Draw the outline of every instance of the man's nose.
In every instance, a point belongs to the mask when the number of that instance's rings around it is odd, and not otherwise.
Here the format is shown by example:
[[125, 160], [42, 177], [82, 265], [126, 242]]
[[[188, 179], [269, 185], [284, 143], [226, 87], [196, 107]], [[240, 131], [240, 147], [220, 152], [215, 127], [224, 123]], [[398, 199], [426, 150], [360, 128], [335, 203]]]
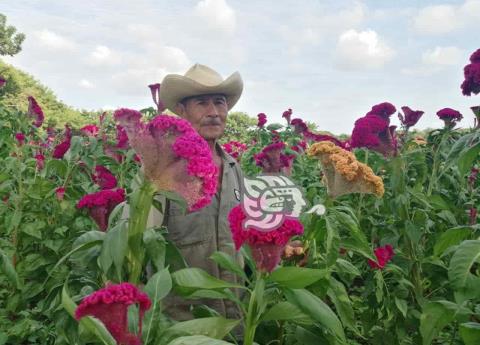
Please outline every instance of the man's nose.
[[219, 112], [214, 101], [213, 100], [209, 100], [208, 104], [207, 111], [208, 116], [218, 116], [219, 114]]

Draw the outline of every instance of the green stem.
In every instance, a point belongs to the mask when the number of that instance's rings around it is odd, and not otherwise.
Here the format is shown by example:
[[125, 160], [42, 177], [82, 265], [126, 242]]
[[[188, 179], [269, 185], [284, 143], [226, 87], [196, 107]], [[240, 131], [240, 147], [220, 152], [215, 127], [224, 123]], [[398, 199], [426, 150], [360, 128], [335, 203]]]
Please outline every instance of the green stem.
[[130, 214], [128, 232], [128, 237], [129, 251], [127, 256], [128, 262], [129, 281], [133, 284], [138, 284], [140, 280], [145, 252], [143, 244], [143, 234], [145, 230], [155, 190], [152, 184], [145, 179], [139, 189], [134, 192], [130, 206]]
[[434, 153], [432, 165], [432, 173], [430, 178], [428, 187], [427, 192], [427, 196], [430, 196], [437, 181], [438, 176], [437, 175], [438, 171], [438, 166], [439, 162], [438, 161], [438, 157], [440, 153], [440, 150], [443, 145], [446, 135], [449, 132], [446, 132], [442, 133], [441, 139]]
[[[257, 301], [257, 285], [262, 278], [262, 274], [259, 272], [257, 272], [256, 275], [255, 287], [250, 295], [250, 299], [247, 313], [246, 318], [244, 336], [243, 345], [254, 345], [254, 340], [257, 324], [257, 312], [258, 308]], [[263, 288], [262, 291], [263, 294]]]

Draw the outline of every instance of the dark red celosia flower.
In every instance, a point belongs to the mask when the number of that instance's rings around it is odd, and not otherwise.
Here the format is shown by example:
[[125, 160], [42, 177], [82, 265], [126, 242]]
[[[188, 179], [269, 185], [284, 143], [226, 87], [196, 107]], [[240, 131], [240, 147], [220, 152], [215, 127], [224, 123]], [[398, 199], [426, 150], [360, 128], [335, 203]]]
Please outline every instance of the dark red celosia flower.
[[301, 119], [300, 118], [296, 118], [292, 120], [291, 121], [290, 123], [293, 127], [294, 125], [294, 132], [298, 134], [302, 134], [307, 131], [308, 131], [308, 127], [306, 123]]
[[44, 116], [43, 111], [33, 96], [28, 96], [29, 105], [28, 114], [36, 119], [35, 120], [33, 124], [33, 125], [37, 127], [41, 127], [41, 124], [42, 126], [44, 120]]
[[127, 124], [131, 124], [138, 123], [142, 117], [142, 113], [138, 111], [126, 108], [119, 108], [121, 109], [117, 109], [114, 113], [114, 117], [115, 121]]
[[108, 227], [108, 222], [109, 216], [112, 211], [117, 205], [125, 200], [125, 193], [124, 189], [118, 188], [120, 189], [108, 190], [104, 190], [94, 193], [85, 195], [77, 204], [77, 208], [87, 208], [90, 216], [95, 220], [101, 231], [106, 231]]
[[[104, 288], [98, 290], [84, 298], [75, 311], [75, 318], [78, 320], [86, 316], [92, 316], [100, 320], [118, 343], [122, 345], [141, 345], [142, 326], [144, 314], [151, 306], [151, 302], [147, 294], [143, 293], [135, 286], [129, 283], [121, 283], [108, 285]], [[128, 306], [137, 304], [139, 307], [139, 314], [138, 335], [130, 333], [128, 329]]]
[[344, 143], [332, 136], [328, 135], [318, 134], [314, 133], [307, 129], [303, 134], [305, 139], [315, 142], [328, 141], [332, 142], [336, 145], [340, 147], [344, 148]]
[[366, 114], [366, 116], [370, 115], [374, 115], [379, 116], [384, 119], [389, 119], [389, 118], [392, 114], [396, 112], [396, 109], [394, 105], [388, 102], [384, 102], [373, 106], [370, 111]]
[[160, 99], [159, 94], [160, 96], [160, 92], [161, 84], [159, 83], [154, 84], [148, 85], [148, 86], [150, 89], [152, 96], [152, 98], [157, 108], [158, 113], [160, 113], [165, 110], [166, 107]]
[[37, 153], [34, 157], [36, 160], [36, 167], [38, 170], [42, 170], [44, 167], [45, 156], [43, 154]]
[[260, 113], [256, 116], [258, 117], [257, 127], [261, 128], [266, 124], [267, 120], [266, 114], [262, 113]]
[[474, 63], [464, 66], [464, 80], [461, 86], [462, 91], [463, 95], [467, 96], [471, 96], [471, 93], [476, 94], [480, 93], [480, 63]]
[[475, 168], [472, 168], [468, 179], [469, 185], [473, 188], [477, 179], [478, 174], [480, 171], [480, 169], [473, 167]]
[[104, 166], [98, 165], [95, 168], [95, 172], [92, 176], [93, 181], [98, 185], [99, 185], [102, 190], [115, 188], [117, 185], [117, 180], [113, 174], [106, 168]]
[[2, 88], [6, 83], [6, 79], [4, 77], [0, 76], [0, 88]]
[[477, 209], [475, 207], [471, 207], [469, 210], [469, 223], [470, 225], [474, 225], [477, 224]]
[[55, 189], [57, 199], [60, 201], [64, 199], [65, 189], [64, 187], [58, 187], [57, 189], [56, 187], [56, 191]]
[[18, 143], [21, 147], [24, 143], [25, 139], [25, 135], [23, 133], [19, 132], [15, 134], [15, 137], [18, 142]]
[[402, 110], [404, 115], [403, 115], [399, 113], [398, 116], [400, 121], [404, 127], [408, 128], [413, 126], [417, 123], [424, 113], [423, 111], [418, 110], [414, 111], [407, 106], [405, 106], [401, 107]]
[[243, 211], [240, 204], [230, 210], [228, 217], [229, 224], [236, 250], [239, 250], [241, 246], [245, 243], [251, 248], [254, 259], [257, 265], [257, 269], [262, 272], [271, 272], [277, 266], [280, 261], [283, 250], [291, 237], [303, 234], [304, 229], [303, 226], [297, 219], [286, 217], [282, 224], [277, 229], [270, 231], [264, 231], [254, 228], [244, 228], [243, 224], [247, 217]]
[[96, 137], [98, 133], [99, 130], [97, 126], [93, 124], [89, 124], [81, 128], [80, 130], [83, 134], [87, 136]]
[[480, 49], [477, 49], [470, 57], [470, 62], [473, 63], [480, 63]]
[[282, 117], [286, 119], [288, 125], [290, 125], [291, 122], [292, 110], [290, 107], [289, 109], [283, 112]]
[[127, 149], [129, 148], [129, 144], [127, 132], [125, 130], [121, 125], [117, 125], [116, 128], [116, 134], [117, 144], [114, 146], [118, 149]]
[[394, 128], [389, 125], [389, 120], [376, 115], [367, 115], [356, 120], [349, 144], [351, 148], [356, 148], [363, 147], [374, 150], [388, 156], [394, 154], [396, 149]]
[[299, 153], [304, 152], [306, 150], [307, 146], [307, 144], [305, 140], [301, 140], [301, 141], [297, 143], [297, 145], [292, 146], [291, 149], [296, 152]]
[[67, 124], [65, 128], [64, 140], [62, 142], [55, 146], [53, 154], [53, 158], [58, 159], [62, 159], [66, 152], [69, 150], [71, 142], [71, 138], [72, 134], [71, 135], [71, 130]]
[[384, 246], [376, 248], [374, 251], [377, 260], [376, 262], [372, 260], [368, 259], [368, 263], [372, 269], [383, 269], [387, 263], [391, 260], [394, 255], [394, 251], [392, 246], [388, 244]]
[[261, 167], [263, 173], [282, 173], [288, 176], [290, 175], [292, 166], [291, 167], [291, 163], [294, 157], [293, 155], [287, 155], [283, 152], [286, 146], [284, 142], [275, 142], [263, 148], [263, 149], [260, 153], [253, 155], [256, 162], [256, 165]]
[[103, 124], [107, 113], [105, 112], [103, 112], [103, 113], [99, 115], [99, 123], [101, 127]]
[[442, 120], [444, 121], [446, 127], [452, 127], [463, 118], [462, 114], [456, 110], [449, 108], [443, 108], [437, 112], [437, 116]]

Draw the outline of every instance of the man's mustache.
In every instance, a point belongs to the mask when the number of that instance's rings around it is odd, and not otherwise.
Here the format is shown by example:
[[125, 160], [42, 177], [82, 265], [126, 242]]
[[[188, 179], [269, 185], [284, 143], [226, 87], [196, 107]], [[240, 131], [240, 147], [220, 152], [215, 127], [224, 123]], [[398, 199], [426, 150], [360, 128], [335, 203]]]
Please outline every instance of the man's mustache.
[[206, 121], [201, 125], [207, 126], [210, 125], [220, 125], [222, 124], [221, 120], [217, 118], [213, 118], [213, 119]]

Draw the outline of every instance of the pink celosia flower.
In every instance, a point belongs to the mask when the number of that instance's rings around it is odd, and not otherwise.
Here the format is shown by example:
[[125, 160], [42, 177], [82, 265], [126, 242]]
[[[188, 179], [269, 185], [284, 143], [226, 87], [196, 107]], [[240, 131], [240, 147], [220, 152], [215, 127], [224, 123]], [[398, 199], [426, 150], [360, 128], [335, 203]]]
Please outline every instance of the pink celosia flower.
[[[75, 318], [78, 320], [86, 316], [92, 316], [100, 320], [118, 343], [122, 345], [141, 345], [142, 322], [145, 313], [151, 306], [151, 302], [148, 296], [131, 283], [121, 283], [114, 285], [109, 285], [85, 297], [75, 311]], [[128, 306], [138, 304], [139, 308], [139, 314], [138, 335], [130, 333], [128, 329]]]
[[45, 156], [43, 154], [37, 153], [34, 157], [36, 160], [36, 167], [38, 170], [42, 170], [44, 167]]
[[299, 118], [294, 118], [296, 119], [291, 120], [290, 124], [295, 127], [294, 128], [295, 133], [299, 134], [303, 134], [304, 132], [308, 131], [308, 128], [306, 124], [303, 120]]
[[371, 115], [375, 115], [380, 117], [384, 119], [389, 119], [390, 116], [396, 112], [396, 109], [394, 105], [388, 102], [384, 102], [373, 106], [370, 111], [366, 114], [366, 116]]
[[2, 88], [6, 83], [6, 79], [4, 77], [0, 76], [0, 88]]
[[155, 186], [159, 190], [167, 190], [176, 192], [186, 200], [190, 211], [198, 210], [210, 203], [212, 196], [216, 193], [218, 169], [214, 164], [211, 151], [207, 143], [193, 128], [189, 122], [183, 119], [165, 115], [158, 115], [147, 124], [140, 121], [141, 114], [133, 110], [121, 109], [114, 113], [115, 118], [126, 129], [130, 143], [140, 157], [143, 165], [145, 175]]
[[84, 135], [92, 137], [96, 137], [98, 133], [99, 130], [97, 126], [93, 124], [89, 124], [81, 128], [80, 130]]
[[251, 248], [253, 257], [257, 265], [257, 269], [262, 272], [271, 272], [277, 266], [280, 261], [283, 250], [291, 237], [303, 234], [303, 226], [296, 218], [285, 218], [281, 226], [274, 230], [270, 231], [264, 231], [254, 228], [245, 228], [244, 223], [246, 216], [243, 211], [241, 205], [239, 205], [231, 209], [228, 219], [234, 243], [237, 250], [245, 243]]
[[305, 139], [309, 140], [313, 142], [330, 141], [334, 143], [336, 145], [340, 147], [344, 148], [344, 143], [332, 136], [323, 134], [318, 134], [314, 133], [307, 129], [303, 134]]
[[56, 146], [55, 146], [53, 154], [53, 158], [58, 159], [62, 159], [66, 152], [69, 150], [71, 142], [71, 130], [67, 124], [65, 127], [65, 136], [63, 141]]
[[444, 121], [446, 127], [452, 127], [463, 118], [462, 114], [456, 110], [449, 108], [443, 108], [437, 112], [437, 116], [442, 120]]
[[28, 114], [36, 119], [33, 124], [33, 125], [37, 127], [41, 127], [41, 124], [42, 126], [44, 120], [44, 116], [43, 111], [37, 102], [34, 97], [30, 96], [28, 97], [29, 105]]
[[237, 141], [231, 141], [222, 145], [223, 149], [230, 155], [238, 161], [239, 161], [241, 156], [247, 149], [247, 145], [239, 142]]
[[111, 189], [115, 188], [117, 185], [117, 180], [113, 174], [106, 168], [104, 166], [98, 165], [95, 168], [95, 172], [92, 176], [93, 181], [97, 184], [99, 185], [102, 190]]
[[15, 137], [18, 142], [19, 146], [22, 146], [24, 143], [25, 139], [25, 135], [23, 133], [19, 132], [15, 134]]
[[257, 115], [258, 119], [257, 127], [262, 128], [266, 124], [267, 120], [266, 114], [262, 113], [260, 113]]
[[399, 113], [398, 116], [400, 121], [404, 127], [408, 128], [414, 126], [419, 120], [424, 113], [423, 111], [419, 111], [419, 110], [414, 111], [408, 107], [406, 106], [401, 107], [401, 108], [404, 114], [405, 115], [403, 115]]
[[122, 126], [118, 125], [116, 127], [116, 135], [117, 143], [115, 147], [118, 149], [128, 149], [129, 147], [128, 137], [127, 134], [125, 130]]
[[287, 155], [283, 152], [286, 146], [284, 142], [275, 142], [263, 148], [263, 149], [260, 153], [253, 155], [256, 162], [256, 165], [262, 168], [263, 173], [282, 173], [286, 175], [286, 176], [290, 176], [291, 172], [292, 164], [291, 164], [294, 157], [293, 155]]
[[148, 85], [148, 86], [150, 89], [152, 96], [152, 98], [157, 108], [158, 113], [160, 113], [165, 110], [166, 107], [160, 99], [159, 95], [160, 93], [161, 84], [159, 83], [154, 84]]
[[90, 216], [95, 220], [101, 231], [106, 231], [108, 227], [108, 222], [109, 216], [113, 209], [117, 205], [125, 200], [125, 194], [124, 189], [119, 188], [114, 190], [104, 190], [94, 193], [83, 196], [81, 200], [77, 204], [77, 208], [87, 208]]
[[292, 109], [290, 108], [288, 109], [287, 110], [283, 112], [282, 117], [286, 119], [288, 125], [290, 125], [292, 113]]
[[387, 263], [391, 260], [394, 255], [394, 251], [392, 246], [388, 244], [384, 246], [376, 248], [374, 251], [377, 260], [376, 262], [372, 260], [368, 259], [368, 263], [372, 269], [383, 269]]
[[60, 201], [64, 199], [65, 189], [64, 187], [58, 187], [57, 189], [56, 187], [56, 191], [55, 189], [57, 199]]

